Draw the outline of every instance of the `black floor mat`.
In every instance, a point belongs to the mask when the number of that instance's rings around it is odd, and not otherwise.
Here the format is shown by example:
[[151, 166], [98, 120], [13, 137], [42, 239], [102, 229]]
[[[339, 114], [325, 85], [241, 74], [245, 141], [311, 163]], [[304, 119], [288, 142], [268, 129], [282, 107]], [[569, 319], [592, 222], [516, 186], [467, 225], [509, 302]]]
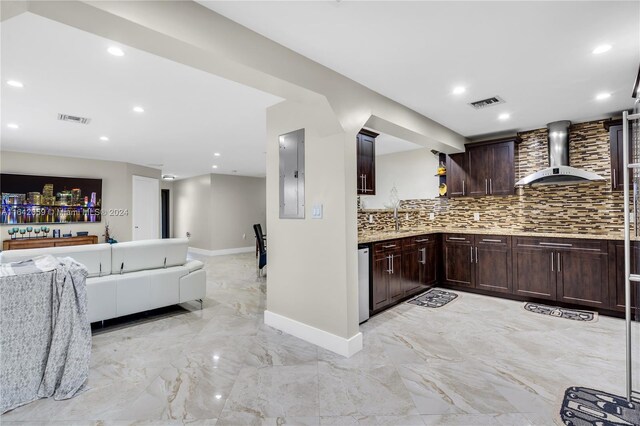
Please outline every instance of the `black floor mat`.
[[578, 387], [571, 387], [566, 390], [561, 409], [560, 414], [561, 419], [566, 426], [636, 426], [640, 425], [640, 404], [633, 402], [628, 402], [625, 398], [604, 392], [588, 388]]

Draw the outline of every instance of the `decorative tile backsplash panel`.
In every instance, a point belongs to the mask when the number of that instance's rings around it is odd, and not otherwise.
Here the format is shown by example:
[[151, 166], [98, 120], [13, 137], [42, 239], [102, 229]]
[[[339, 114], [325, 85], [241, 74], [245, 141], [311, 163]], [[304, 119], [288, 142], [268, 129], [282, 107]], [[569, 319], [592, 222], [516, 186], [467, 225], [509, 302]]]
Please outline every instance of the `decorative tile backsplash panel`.
[[[501, 228], [518, 231], [553, 233], [585, 233], [601, 235], [619, 235], [623, 228], [623, 192], [611, 191], [609, 133], [603, 128], [603, 121], [572, 124], [570, 132], [570, 165], [600, 174], [608, 180], [574, 185], [557, 185], [517, 188], [517, 195], [497, 197], [493, 196], [412, 200], [402, 200], [400, 216], [402, 227], [430, 226], [478, 229], [494, 229]], [[547, 132], [546, 128], [521, 133], [522, 143], [516, 146], [515, 158], [516, 180], [548, 166]], [[358, 210], [359, 231], [376, 230], [380, 231], [393, 229], [394, 223], [392, 212], [380, 210], [372, 211]], [[474, 221], [474, 213], [480, 213], [480, 221]], [[430, 212], [435, 214], [435, 220], [428, 219]], [[373, 223], [369, 223], [369, 215], [373, 215]]]

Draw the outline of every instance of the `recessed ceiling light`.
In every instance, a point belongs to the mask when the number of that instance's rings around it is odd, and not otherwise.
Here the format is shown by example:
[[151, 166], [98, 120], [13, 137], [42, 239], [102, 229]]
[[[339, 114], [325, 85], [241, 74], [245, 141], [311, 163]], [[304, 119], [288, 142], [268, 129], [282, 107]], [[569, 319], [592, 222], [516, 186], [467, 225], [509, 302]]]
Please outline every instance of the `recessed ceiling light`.
[[499, 121], [500, 120], [506, 120], [510, 118], [510, 114], [508, 113], [503, 113], [498, 116]]
[[23, 88], [24, 86], [22, 82], [14, 80], [9, 80], [5, 83], [7, 83], [7, 85], [18, 88]]
[[175, 180], [176, 176], [174, 175], [162, 175], [162, 179], [166, 181], [171, 181]]
[[219, 355], [214, 355], [213, 358], [215, 361], [219, 360]]
[[612, 46], [608, 44], [604, 44], [596, 47], [592, 52], [594, 54], [601, 54], [611, 50]]
[[597, 101], [598, 100], [603, 100], [607, 99], [611, 97], [611, 94], [609, 93], [601, 93], [596, 96]]
[[214, 153], [213, 155], [217, 157], [221, 156], [222, 155], [218, 152]]
[[212, 167], [213, 169], [217, 169], [219, 167], [217, 165], [213, 165]]
[[463, 86], [458, 86], [453, 89], [453, 94], [457, 94], [456, 95], [464, 93], [466, 90], [467, 89]]
[[112, 46], [113, 47], [109, 47], [107, 51], [111, 54], [119, 57], [124, 56], [124, 54], [123, 50], [118, 47]]
[[20, 127], [16, 124], [14, 123], [10, 123], [6, 126], [9, 128], [13, 129], [17, 129]]
[[133, 111], [139, 113], [143, 113], [145, 109], [140, 106], [135, 106], [133, 109]]
[[109, 138], [106, 136], [101, 136], [99, 139], [102, 141], [109, 141]]
[[215, 397], [216, 399], [220, 400], [222, 397], [222, 395], [220, 394], [216, 394]]

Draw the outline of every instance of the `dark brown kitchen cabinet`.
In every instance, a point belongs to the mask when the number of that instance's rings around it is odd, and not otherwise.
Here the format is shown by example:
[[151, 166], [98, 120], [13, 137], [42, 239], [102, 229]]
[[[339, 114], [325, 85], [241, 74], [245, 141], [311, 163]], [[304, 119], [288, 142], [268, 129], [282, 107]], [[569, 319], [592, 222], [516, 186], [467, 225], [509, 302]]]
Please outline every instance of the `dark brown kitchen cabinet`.
[[557, 261], [556, 265], [557, 273], [557, 301], [596, 307], [608, 308], [608, 258], [605, 247], [605, 252], [576, 250], [556, 250]]
[[466, 167], [468, 179], [468, 195], [474, 196], [485, 195], [509, 195], [514, 194], [515, 180], [515, 173], [514, 150], [516, 139], [511, 139], [496, 141], [490, 141], [469, 145], [467, 145], [467, 152]]
[[437, 280], [437, 235], [420, 235], [403, 239], [403, 243], [402, 262], [403, 260], [402, 274], [404, 293], [404, 297], [419, 293], [436, 284]]
[[375, 140], [378, 134], [364, 129], [362, 129], [356, 138], [357, 144], [357, 195], [375, 195], [376, 191], [375, 180]]
[[510, 293], [512, 284], [511, 273], [511, 242], [509, 236], [445, 234], [444, 239], [444, 262], [445, 284], [480, 289], [495, 292]]
[[[623, 183], [624, 177], [622, 170], [624, 169], [623, 164], [623, 131], [622, 124], [609, 125], [610, 148], [611, 162], [611, 180], [612, 190], [617, 191], [621, 191], [625, 188]], [[629, 172], [629, 177], [630, 187], [632, 187], [632, 173]], [[631, 163], [632, 161], [631, 156], [629, 158]]]
[[[612, 310], [625, 311], [625, 284], [624, 241], [611, 241], [608, 246], [609, 256], [609, 306]], [[636, 274], [640, 273], [640, 242], [631, 242], [631, 259], [630, 272]], [[640, 293], [637, 288], [640, 284], [631, 282], [631, 302], [632, 312], [636, 315], [640, 304]]]
[[460, 234], [445, 234], [443, 237], [443, 261], [444, 265], [443, 270], [444, 275], [443, 279], [443, 283], [447, 285], [467, 287], [474, 287], [474, 283], [473, 276], [475, 272], [475, 268], [473, 244], [473, 236]]
[[510, 237], [506, 236], [476, 235], [474, 251], [475, 253], [476, 272], [475, 277], [475, 288], [494, 292], [511, 293], [512, 289], [511, 246], [511, 242]]
[[375, 312], [379, 311], [400, 300], [403, 296], [402, 267], [402, 240], [392, 240], [373, 244], [373, 272], [371, 294], [371, 310]]
[[539, 298], [544, 299], [555, 300], [556, 296], [556, 284], [555, 273], [552, 267], [554, 253], [550, 250], [538, 248], [523, 248], [517, 247], [512, 250], [513, 264], [513, 293], [520, 296]]
[[606, 242], [597, 240], [541, 239], [533, 237], [515, 237], [513, 249], [513, 272], [514, 294], [559, 301], [567, 303], [607, 308], [608, 304], [608, 255]]
[[466, 153], [460, 153], [447, 155], [446, 162], [446, 173], [447, 197], [459, 197], [468, 195], [467, 191], [468, 189], [468, 184], [466, 170]]

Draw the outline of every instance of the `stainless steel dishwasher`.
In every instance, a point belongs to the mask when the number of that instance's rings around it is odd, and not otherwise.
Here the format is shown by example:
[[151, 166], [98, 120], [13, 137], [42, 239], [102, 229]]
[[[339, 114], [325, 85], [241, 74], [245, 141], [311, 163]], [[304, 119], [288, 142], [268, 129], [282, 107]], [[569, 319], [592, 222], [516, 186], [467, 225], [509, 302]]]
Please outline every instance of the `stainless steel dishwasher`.
[[358, 287], [359, 293], [358, 297], [359, 301], [359, 323], [363, 323], [369, 319], [369, 307], [370, 275], [370, 259], [369, 252], [370, 250], [368, 246], [359, 246], [358, 251]]

